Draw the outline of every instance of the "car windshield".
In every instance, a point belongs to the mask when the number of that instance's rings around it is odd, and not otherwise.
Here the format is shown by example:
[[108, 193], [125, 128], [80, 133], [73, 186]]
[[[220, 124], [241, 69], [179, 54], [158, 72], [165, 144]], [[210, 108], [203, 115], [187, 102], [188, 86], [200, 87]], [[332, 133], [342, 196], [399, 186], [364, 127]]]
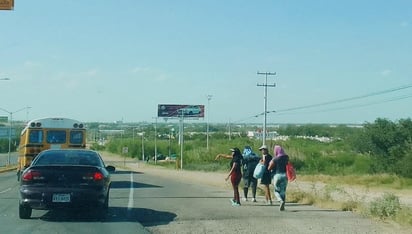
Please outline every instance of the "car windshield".
[[33, 163], [34, 166], [55, 165], [83, 165], [96, 166], [103, 167], [103, 163], [97, 153], [93, 152], [79, 151], [46, 151], [40, 154], [39, 154], [37, 159]]

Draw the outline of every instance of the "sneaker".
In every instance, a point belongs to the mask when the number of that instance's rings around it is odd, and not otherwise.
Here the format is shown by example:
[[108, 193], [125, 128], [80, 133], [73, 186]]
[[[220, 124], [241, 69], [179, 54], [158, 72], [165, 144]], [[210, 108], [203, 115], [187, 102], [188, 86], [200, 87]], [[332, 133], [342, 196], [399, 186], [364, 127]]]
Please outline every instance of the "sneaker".
[[231, 204], [233, 205], [232, 206], [238, 207], [236, 206], [241, 206], [241, 204], [236, 202], [235, 202]]
[[234, 199], [230, 199], [232, 205], [234, 205], [236, 202]]
[[244, 201], [248, 201], [248, 199], [246, 198], [241, 199]]
[[278, 201], [280, 204], [283, 200], [279, 193], [275, 191], [275, 194], [274, 192], [277, 201]]
[[255, 197], [254, 199], [253, 197], [252, 202], [257, 202]]
[[279, 209], [280, 211], [284, 211], [285, 209], [285, 202], [283, 201], [281, 201]]

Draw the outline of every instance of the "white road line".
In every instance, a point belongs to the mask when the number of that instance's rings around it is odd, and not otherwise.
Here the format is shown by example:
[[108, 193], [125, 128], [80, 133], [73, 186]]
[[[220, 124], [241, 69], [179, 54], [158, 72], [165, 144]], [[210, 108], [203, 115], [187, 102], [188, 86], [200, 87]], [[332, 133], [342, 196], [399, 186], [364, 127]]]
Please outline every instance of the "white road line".
[[1, 191], [0, 190], [0, 194], [5, 193], [11, 190], [11, 188], [8, 188], [8, 189]]
[[133, 180], [133, 172], [131, 172], [130, 175], [130, 186], [129, 197], [128, 206], [128, 210], [131, 210], [133, 208], [134, 204], [133, 193], [134, 195]]

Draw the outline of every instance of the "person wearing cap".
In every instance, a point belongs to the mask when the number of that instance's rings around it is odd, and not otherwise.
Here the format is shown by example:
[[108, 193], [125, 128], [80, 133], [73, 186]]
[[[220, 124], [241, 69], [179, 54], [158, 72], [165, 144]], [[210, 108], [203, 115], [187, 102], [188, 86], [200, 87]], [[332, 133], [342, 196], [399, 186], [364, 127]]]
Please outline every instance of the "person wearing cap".
[[242, 176], [241, 169], [242, 155], [239, 149], [237, 148], [233, 148], [229, 150], [233, 153], [231, 155], [223, 154], [218, 154], [215, 159], [216, 160], [223, 158], [231, 159], [230, 166], [230, 170], [228, 176], [224, 179], [226, 180], [230, 179], [233, 189], [234, 195], [233, 199], [230, 200], [232, 204], [232, 206], [239, 206], [241, 205], [240, 201], [239, 188], [238, 189]]
[[262, 145], [259, 149], [262, 155], [261, 163], [262, 163], [265, 165], [266, 169], [261, 179], [261, 184], [264, 185], [265, 195], [266, 202], [268, 205], [272, 205], [271, 193], [270, 192], [269, 186], [271, 183], [272, 178], [271, 177], [271, 173], [269, 169], [269, 164], [273, 157], [268, 153], [268, 148], [266, 145]]
[[260, 157], [253, 152], [251, 147], [249, 146], [245, 146], [243, 152], [242, 156], [243, 156], [242, 166], [243, 172], [243, 179], [244, 185], [243, 189], [244, 195], [243, 201], [248, 201], [248, 192], [250, 186], [252, 190], [252, 202], [256, 202], [257, 180], [253, 175], [255, 169], [260, 160]]
[[269, 165], [269, 169], [274, 169], [275, 173], [273, 177], [274, 187], [274, 194], [280, 204], [279, 208], [280, 212], [285, 210], [286, 192], [288, 181], [286, 173], [286, 166], [289, 160], [289, 156], [287, 155], [282, 147], [278, 145], [274, 145], [274, 151], [275, 157], [270, 161]]

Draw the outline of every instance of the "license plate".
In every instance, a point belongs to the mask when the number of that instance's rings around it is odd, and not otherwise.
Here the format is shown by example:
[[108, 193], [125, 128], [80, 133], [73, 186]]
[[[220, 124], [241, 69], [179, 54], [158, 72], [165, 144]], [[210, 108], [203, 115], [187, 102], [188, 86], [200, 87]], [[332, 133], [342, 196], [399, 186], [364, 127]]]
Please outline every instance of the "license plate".
[[71, 200], [70, 194], [53, 194], [52, 198], [52, 202], [61, 203], [70, 202]]

